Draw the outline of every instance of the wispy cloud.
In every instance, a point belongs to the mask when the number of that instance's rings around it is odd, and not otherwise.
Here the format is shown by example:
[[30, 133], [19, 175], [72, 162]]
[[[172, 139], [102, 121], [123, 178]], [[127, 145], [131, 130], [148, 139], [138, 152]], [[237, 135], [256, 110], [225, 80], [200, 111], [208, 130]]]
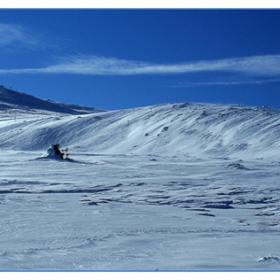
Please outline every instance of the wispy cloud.
[[25, 48], [30, 49], [34, 49], [40, 46], [40, 40], [37, 35], [33, 34], [31, 31], [26, 28], [19, 25], [11, 24], [0, 23], [0, 48], [5, 48], [10, 50], [12, 49]]
[[257, 56], [238, 58], [233, 58], [217, 60], [188, 62], [172, 64], [158, 64], [147, 62], [123, 60], [114, 58], [110, 58], [91, 56], [73, 56], [61, 59], [57, 64], [51, 65], [43, 68], [25, 69], [11, 69], [9, 70], [1, 69], [0, 73], [47, 73], [99, 75], [132, 75], [167, 74], [179, 74], [188, 73], [228, 71], [231, 72], [237, 72], [254, 76], [266, 76], [275, 77], [280, 76], [280, 55], [267, 55], [265, 56]]
[[235, 85], [254, 84], [260, 84], [271, 83], [280, 82], [280, 78], [278, 79], [270, 79], [264, 78], [262, 79], [251, 79], [231, 80], [226, 79], [222, 80], [212, 81], [190, 82], [184, 82], [171, 86], [175, 88], [185, 87], [189, 87], [208, 86], [230, 86]]

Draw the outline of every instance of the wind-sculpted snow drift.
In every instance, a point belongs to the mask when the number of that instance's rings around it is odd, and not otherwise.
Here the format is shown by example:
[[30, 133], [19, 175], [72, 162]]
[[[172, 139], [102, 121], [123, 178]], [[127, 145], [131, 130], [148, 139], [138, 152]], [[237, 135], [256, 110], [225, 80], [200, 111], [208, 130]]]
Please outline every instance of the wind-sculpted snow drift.
[[[280, 255], [279, 246], [280, 218], [279, 152], [280, 120], [279, 111], [264, 107], [254, 108], [241, 106], [186, 103], [182, 104], [167, 104], [124, 110], [78, 114], [59, 113], [36, 109], [27, 111], [22, 108], [14, 107], [0, 111], [0, 146], [2, 155], [0, 159], [0, 208], [3, 213], [0, 223], [1, 232], [0, 269], [135, 270], [280, 270]], [[55, 144], [69, 148], [70, 156], [66, 159], [55, 156], [55, 149], [48, 149]]]

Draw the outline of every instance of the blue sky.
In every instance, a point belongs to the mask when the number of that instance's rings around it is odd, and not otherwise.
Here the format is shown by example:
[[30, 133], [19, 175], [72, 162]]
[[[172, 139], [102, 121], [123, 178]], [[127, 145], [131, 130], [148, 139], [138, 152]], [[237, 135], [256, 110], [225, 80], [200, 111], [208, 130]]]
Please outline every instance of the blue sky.
[[0, 9], [0, 83], [7, 87], [45, 99], [106, 109], [121, 109], [172, 102], [202, 102], [264, 106], [280, 109], [280, 10], [275, 9], [101, 9]]

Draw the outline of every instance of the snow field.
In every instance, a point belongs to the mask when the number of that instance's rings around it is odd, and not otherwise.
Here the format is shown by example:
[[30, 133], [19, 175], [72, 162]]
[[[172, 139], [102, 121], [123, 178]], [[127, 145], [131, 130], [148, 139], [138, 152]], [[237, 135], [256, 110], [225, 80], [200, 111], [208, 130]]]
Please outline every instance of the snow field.
[[[144, 270], [155, 271], [178, 270], [182, 271], [221, 270], [279, 270], [280, 262], [279, 241], [280, 219], [279, 192], [279, 112], [266, 108], [250, 108], [239, 106], [225, 106], [187, 103], [183, 104], [169, 104], [109, 112], [98, 112], [82, 115], [70, 115], [36, 110], [27, 112], [19, 110], [2, 111], [0, 125], [0, 208], [3, 214], [0, 223], [0, 270]], [[61, 148], [69, 147], [70, 158], [65, 160], [49, 157], [46, 152], [51, 144], [60, 144]]]
[[1, 221], [1, 235], [0, 266], [4, 269], [50, 270], [54, 269], [65, 270], [207, 270], [272, 270], [279, 269], [278, 237], [279, 233], [279, 204], [277, 180], [279, 174], [276, 166], [269, 163], [264, 171], [259, 160], [243, 163], [248, 169], [239, 169], [240, 165], [229, 166], [233, 162], [225, 159], [175, 158], [165, 157], [89, 154], [73, 154], [74, 161], [68, 161], [38, 158], [36, 152], [5, 152], [5, 161], [1, 161], [0, 206], [5, 214]]

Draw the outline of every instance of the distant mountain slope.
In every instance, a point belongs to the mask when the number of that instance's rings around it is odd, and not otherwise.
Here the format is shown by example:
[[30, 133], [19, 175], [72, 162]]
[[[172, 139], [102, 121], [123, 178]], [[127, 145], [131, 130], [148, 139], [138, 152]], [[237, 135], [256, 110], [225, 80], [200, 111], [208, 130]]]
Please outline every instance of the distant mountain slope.
[[4, 86], [0, 86], [0, 110], [18, 109], [25, 110], [41, 110], [55, 112], [59, 113], [74, 114], [80, 114], [99, 111], [101, 111], [93, 108], [74, 105], [70, 105], [61, 103], [57, 103], [52, 101], [46, 100], [42, 100], [31, 95], [30, 95], [5, 88]]
[[213, 157], [242, 157], [247, 156], [257, 158], [279, 158], [280, 136], [280, 111], [264, 107], [252, 107], [206, 104], [186, 104], [168, 104], [115, 111], [94, 113], [80, 116], [70, 116], [18, 115], [16, 120], [7, 114], [1, 114], [0, 131], [0, 148], [24, 150], [46, 150], [50, 144], [58, 143], [63, 147], [69, 147], [70, 152], [110, 153], [141, 154], [176, 156], [200, 156], [205, 155]]

